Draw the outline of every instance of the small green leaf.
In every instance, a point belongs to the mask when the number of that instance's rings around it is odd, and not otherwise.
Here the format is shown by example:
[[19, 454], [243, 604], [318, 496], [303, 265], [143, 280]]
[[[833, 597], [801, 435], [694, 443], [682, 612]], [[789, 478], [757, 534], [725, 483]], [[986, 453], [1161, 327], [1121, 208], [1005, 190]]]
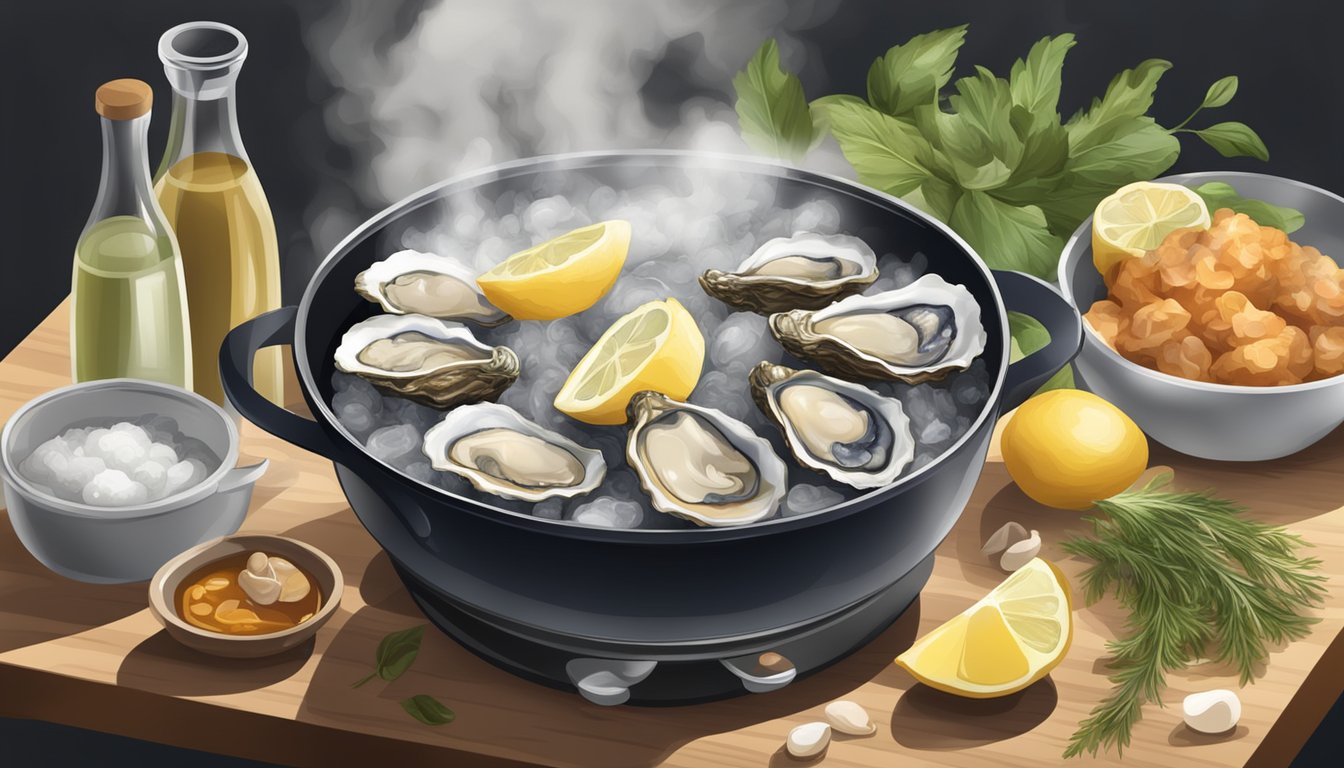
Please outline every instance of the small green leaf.
[[1238, 86], [1238, 78], [1234, 74], [1217, 80], [1210, 86], [1202, 103], [1200, 109], [1221, 107], [1230, 102], [1236, 94]]
[[1239, 213], [1245, 214], [1261, 225], [1279, 229], [1287, 233], [1291, 233], [1302, 227], [1305, 222], [1303, 214], [1295, 209], [1275, 205], [1265, 201], [1241, 197], [1231, 185], [1221, 182], [1209, 182], [1192, 188], [1200, 195], [1211, 212], [1221, 208], [1229, 208]]
[[1058, 103], [1063, 65], [1066, 54], [1075, 44], [1074, 35], [1066, 33], [1053, 38], [1047, 37], [1040, 40], [1031, 48], [1025, 60], [1019, 59], [1011, 67], [1009, 82], [1013, 103], [1025, 109], [1036, 121], [1058, 123]]
[[[1010, 335], [1010, 362], [1015, 362], [1042, 349], [1048, 344], [1050, 337], [1048, 330], [1036, 319], [1026, 314], [1009, 311], [1008, 316]], [[1057, 389], [1072, 389], [1076, 387], [1071, 365], [1065, 365], [1040, 387], [1035, 394]]]
[[929, 166], [932, 162], [932, 148], [914, 126], [882, 113], [856, 99], [840, 99], [818, 104], [826, 113], [826, 120], [845, 157], [856, 170], [861, 182], [898, 196], [906, 194], [919, 187], [930, 175]]
[[778, 43], [772, 38], [766, 40], [748, 62], [745, 68], [734, 77], [733, 84], [737, 97], [735, 105], [743, 138], [754, 149], [772, 156], [795, 161], [800, 160], [813, 144], [814, 123], [798, 76], [781, 70]]
[[885, 55], [876, 59], [869, 70], [867, 81], [868, 100], [877, 110], [892, 116], [904, 115], [917, 106], [936, 103], [939, 90], [950, 80], [959, 49], [963, 43], [967, 27], [963, 25], [915, 36], [903, 44], [892, 47]]
[[375, 676], [385, 681], [392, 681], [401, 676], [415, 661], [422, 641], [425, 625], [420, 625], [409, 629], [391, 633], [382, 640], [377, 648], [374, 673], [351, 685], [356, 688], [362, 686]]
[[1040, 209], [1034, 206], [1014, 206], [996, 199], [986, 192], [970, 191], [960, 197], [948, 224], [968, 241], [985, 262], [995, 269], [1012, 269], [1048, 279], [1054, 271], [1062, 246], [1062, 239], [1052, 234]]
[[1264, 161], [1268, 160], [1269, 154], [1265, 145], [1258, 135], [1248, 126], [1240, 122], [1231, 121], [1216, 124], [1193, 132], [1224, 157], [1251, 157]]
[[1067, 124], [1071, 150], [1077, 152], [1105, 143], [1115, 136], [1117, 129], [1134, 118], [1143, 117], [1151, 106], [1158, 82], [1163, 74], [1172, 66], [1170, 62], [1158, 59], [1148, 59], [1132, 69], [1124, 70], [1113, 79], [1102, 98], [1094, 101], [1089, 108], [1074, 115]]
[[1073, 369], [1071, 364], [1066, 364], [1041, 386], [1033, 395], [1033, 396], [1057, 389], [1077, 389]]
[[455, 718], [455, 713], [430, 695], [419, 694], [400, 701], [401, 707], [410, 715], [425, 725], [438, 726], [453, 722]]

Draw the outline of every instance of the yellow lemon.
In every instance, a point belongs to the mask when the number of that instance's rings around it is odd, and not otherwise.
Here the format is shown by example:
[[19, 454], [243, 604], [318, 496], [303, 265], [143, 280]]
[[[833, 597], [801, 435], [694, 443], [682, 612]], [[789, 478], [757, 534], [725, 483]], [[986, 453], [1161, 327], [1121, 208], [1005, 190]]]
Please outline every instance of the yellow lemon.
[[631, 234], [630, 224], [622, 220], [610, 220], [577, 229], [515, 254], [477, 278], [477, 282], [489, 302], [516, 318], [524, 320], [547, 320], [569, 316], [591, 307], [609, 291], [619, 276], [627, 255]]
[[705, 351], [704, 338], [694, 319], [678, 301], [670, 299], [645, 303], [614, 322], [575, 367], [553, 401], [556, 409], [578, 420], [593, 424], [622, 424], [626, 422], [626, 407], [634, 394], [643, 390], [654, 390], [679, 400], [685, 400], [696, 386], [702, 369]]
[[970, 608], [926, 634], [894, 661], [922, 683], [949, 693], [972, 698], [991, 698], [1014, 693], [1045, 677], [1064, 658], [1070, 646], [1073, 632], [1070, 595], [1067, 580], [1054, 565], [1037, 557], [1022, 567]]
[[1211, 218], [1203, 199], [1191, 189], [1179, 184], [1148, 182], [1135, 182], [1122, 187], [1099, 203], [1094, 212], [1092, 234], [1093, 260], [1100, 274], [1105, 277], [1123, 260], [1144, 255], [1146, 251], [1154, 249], [1173, 231], [1184, 228], [1207, 229], [1211, 224]]
[[1092, 393], [1071, 389], [1059, 389], [1035, 396], [1018, 408], [1004, 428], [1001, 438], [1001, 450], [1007, 471], [1025, 494], [1040, 503], [1055, 508], [1080, 510], [1089, 508], [1095, 500], [1108, 498], [1128, 488], [1146, 469], [1148, 458], [1148, 442], [1137, 425], [1118, 408]]

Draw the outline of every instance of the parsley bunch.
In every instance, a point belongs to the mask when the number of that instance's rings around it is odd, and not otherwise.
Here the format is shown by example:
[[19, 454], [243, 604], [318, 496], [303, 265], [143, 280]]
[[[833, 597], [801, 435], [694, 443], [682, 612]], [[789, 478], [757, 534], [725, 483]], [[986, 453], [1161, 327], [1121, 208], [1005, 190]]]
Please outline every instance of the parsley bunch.
[[1126, 183], [1158, 177], [1175, 163], [1181, 148], [1176, 134], [1193, 133], [1226, 157], [1248, 156], [1268, 160], [1267, 148], [1253, 130], [1241, 122], [1223, 122], [1197, 130], [1186, 127], [1201, 110], [1227, 105], [1236, 93], [1238, 79], [1233, 75], [1216, 81], [1188, 119], [1168, 130], [1147, 115], [1159, 80], [1172, 64], [1153, 58], [1115, 76], [1103, 96], [1062, 122], [1058, 108], [1063, 62], [1074, 41], [1072, 34], [1044, 38], [1013, 64], [1007, 80], [982, 67], [957, 81], [944, 97], [967, 29], [965, 25], [919, 35], [879, 56], [867, 73], [867, 100], [851, 95], [830, 95], [808, 102], [798, 77], [781, 69], [777, 41], [768, 39], [733, 81], [742, 136], [755, 150], [797, 162], [830, 132], [863, 183], [906, 199], [951, 226], [994, 268], [1013, 269], [1052, 279], [1064, 241], [1107, 195]]

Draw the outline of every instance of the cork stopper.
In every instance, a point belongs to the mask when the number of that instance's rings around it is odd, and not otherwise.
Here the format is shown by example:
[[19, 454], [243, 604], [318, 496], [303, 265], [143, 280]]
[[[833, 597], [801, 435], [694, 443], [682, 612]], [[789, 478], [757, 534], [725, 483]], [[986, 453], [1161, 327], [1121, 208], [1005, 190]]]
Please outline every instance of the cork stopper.
[[147, 114], [152, 107], [153, 95], [151, 87], [146, 83], [137, 79], [126, 78], [109, 81], [97, 89], [95, 99], [95, 109], [99, 115], [112, 120], [129, 120]]

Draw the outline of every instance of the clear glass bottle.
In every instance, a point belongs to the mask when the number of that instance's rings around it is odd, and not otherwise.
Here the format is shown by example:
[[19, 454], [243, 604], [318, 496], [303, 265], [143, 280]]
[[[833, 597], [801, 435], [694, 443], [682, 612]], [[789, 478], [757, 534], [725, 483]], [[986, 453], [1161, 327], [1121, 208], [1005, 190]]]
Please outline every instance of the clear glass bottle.
[[[154, 182], [159, 201], [177, 237], [182, 254], [191, 318], [192, 341], [196, 354], [194, 370], [195, 391], [222, 405], [224, 397], [218, 374], [218, 353], [225, 333], [243, 321], [281, 305], [277, 238], [272, 215], [264, 192], [242, 144], [236, 117], [235, 82], [247, 53], [247, 41], [235, 27], [213, 22], [193, 22], [173, 27], [161, 36], [158, 51], [174, 93], [168, 143]], [[274, 402], [283, 403], [281, 350], [273, 347], [258, 354], [255, 363], [255, 388]]]
[[101, 118], [103, 157], [99, 194], [76, 247], [72, 280], [71, 339], [72, 377], [76, 382], [119, 377], [143, 378], [190, 388], [193, 383], [193, 363], [186, 293], [178, 245], [152, 190], [148, 161], [147, 138], [153, 91], [144, 81], [122, 78], [106, 83], [96, 91], [95, 108]]

